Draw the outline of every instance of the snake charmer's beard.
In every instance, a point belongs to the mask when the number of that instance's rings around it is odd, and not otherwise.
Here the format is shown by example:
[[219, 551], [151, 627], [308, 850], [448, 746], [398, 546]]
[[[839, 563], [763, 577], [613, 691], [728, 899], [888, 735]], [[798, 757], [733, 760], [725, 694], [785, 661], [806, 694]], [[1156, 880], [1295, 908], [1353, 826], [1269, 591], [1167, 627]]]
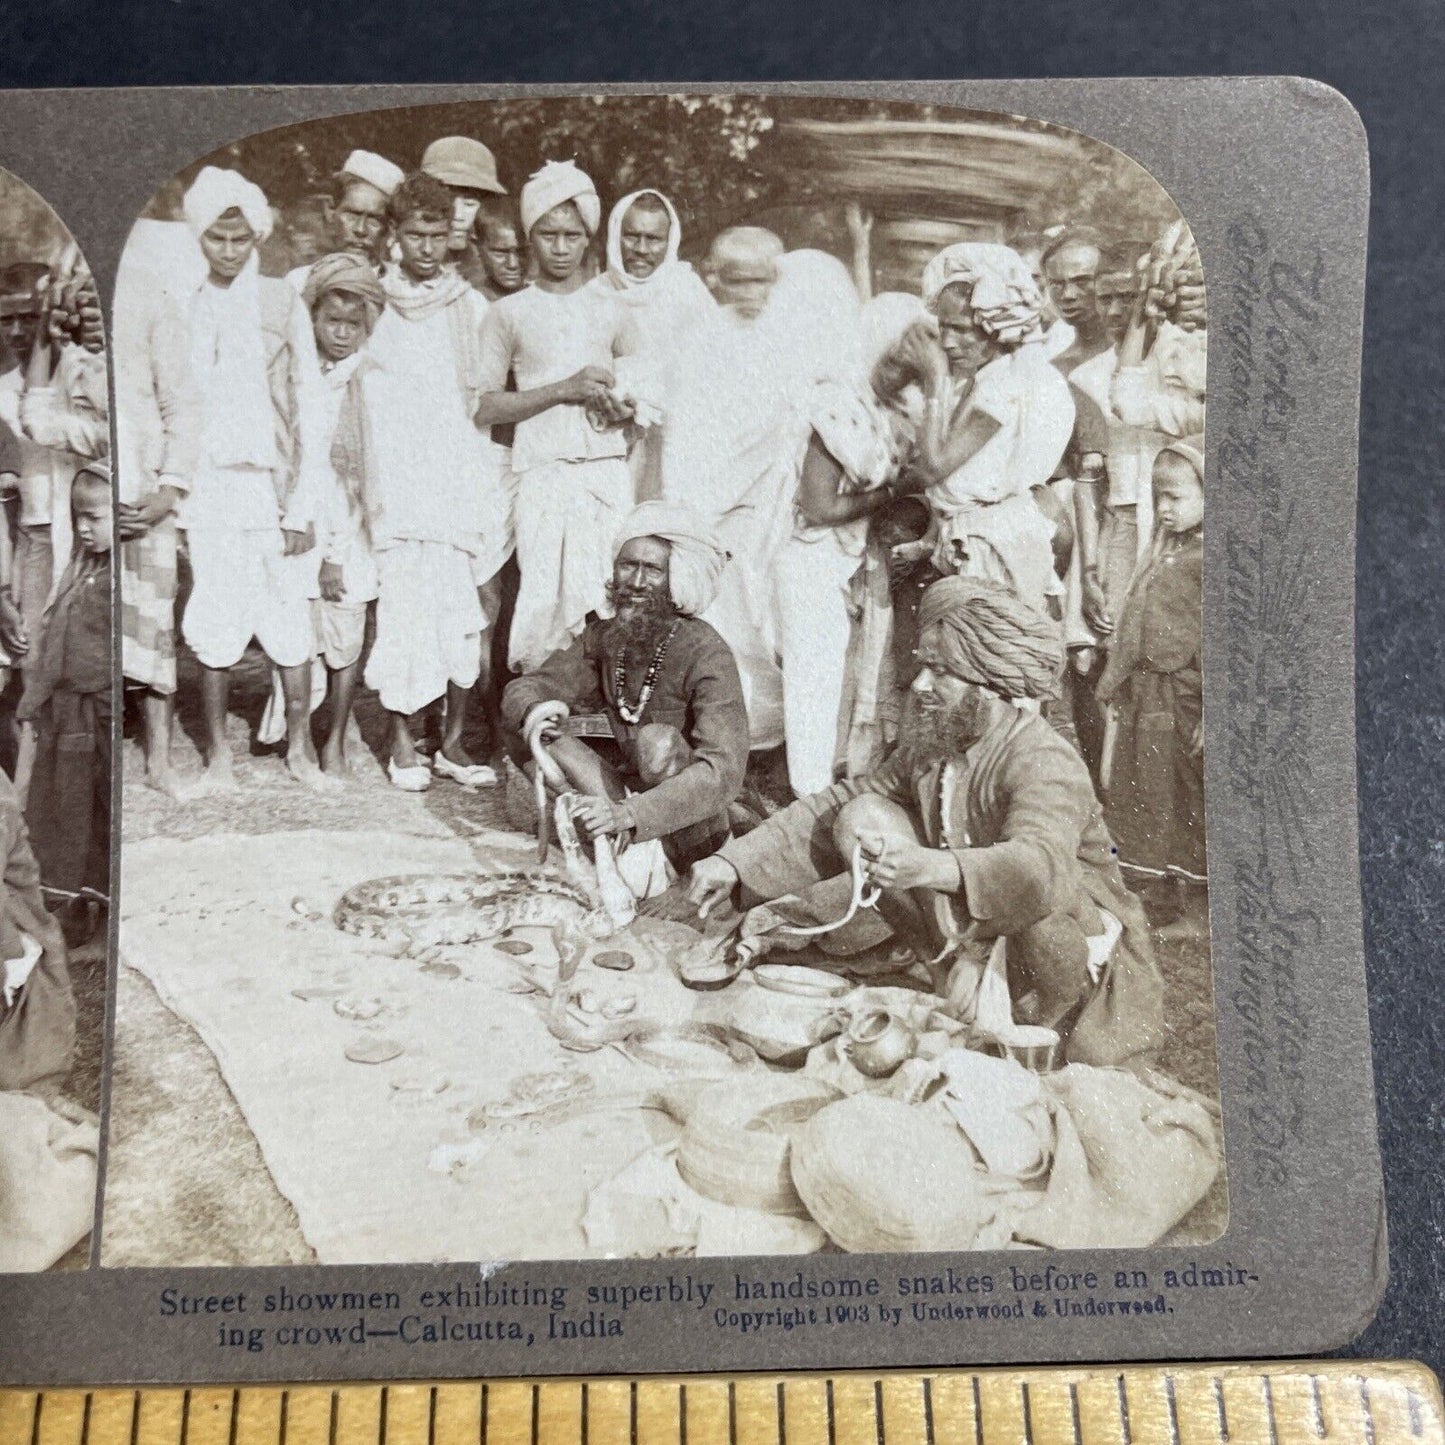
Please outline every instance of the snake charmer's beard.
[[675, 605], [667, 591], [621, 587], [614, 581], [607, 583], [607, 598], [616, 615], [607, 623], [607, 642], [611, 648], [651, 653], [661, 641], [678, 615]]
[[899, 727], [898, 746], [911, 771], [923, 771], [939, 762], [962, 756], [981, 735], [987, 694], [981, 689], [973, 689], [955, 704], [948, 704], [941, 701], [926, 704], [915, 694], [910, 694]]

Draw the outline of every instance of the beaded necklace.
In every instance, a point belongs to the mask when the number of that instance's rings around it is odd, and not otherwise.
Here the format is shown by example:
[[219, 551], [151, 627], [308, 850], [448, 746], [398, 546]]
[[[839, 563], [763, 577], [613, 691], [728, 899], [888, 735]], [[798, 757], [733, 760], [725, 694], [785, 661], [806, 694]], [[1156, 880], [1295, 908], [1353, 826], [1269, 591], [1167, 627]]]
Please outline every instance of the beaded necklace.
[[620, 649], [615, 658], [613, 672], [614, 698], [618, 713], [627, 726], [635, 726], [639, 724], [653, 693], [669, 644], [679, 624], [674, 620], [654, 651], [635, 704], [629, 704], [626, 699], [625, 649]]

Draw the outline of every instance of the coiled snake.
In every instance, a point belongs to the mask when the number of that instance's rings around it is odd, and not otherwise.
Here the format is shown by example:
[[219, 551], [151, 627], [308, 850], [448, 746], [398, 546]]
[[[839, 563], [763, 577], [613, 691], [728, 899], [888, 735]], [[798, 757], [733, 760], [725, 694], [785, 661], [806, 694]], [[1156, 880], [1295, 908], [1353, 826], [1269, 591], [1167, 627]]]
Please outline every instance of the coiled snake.
[[558, 977], [543, 1015], [550, 1032], [567, 1048], [589, 1052], [609, 1045], [643, 1044], [666, 1036], [721, 1043], [716, 1030], [702, 1026], [666, 1028], [639, 1018], [581, 1024], [570, 1014], [571, 984], [590, 944], [616, 933], [616, 921], [582, 885], [541, 870], [518, 870], [484, 875], [400, 875], [369, 880], [348, 890], [337, 903], [333, 916], [336, 927], [350, 935], [418, 950], [482, 942], [517, 927], [549, 928], [558, 956]]

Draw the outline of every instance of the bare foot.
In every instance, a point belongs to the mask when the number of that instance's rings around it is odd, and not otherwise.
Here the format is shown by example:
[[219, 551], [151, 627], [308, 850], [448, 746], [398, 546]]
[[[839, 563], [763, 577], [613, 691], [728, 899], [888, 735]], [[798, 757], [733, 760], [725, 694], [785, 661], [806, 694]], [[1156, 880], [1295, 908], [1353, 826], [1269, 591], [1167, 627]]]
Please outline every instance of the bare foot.
[[215, 758], [203, 771], [199, 777], [184, 786], [182, 792], [183, 799], [188, 801], [222, 793], [233, 792], [239, 790], [229, 754]]
[[1191, 899], [1176, 919], [1154, 931], [1157, 940], [1170, 943], [1204, 942], [1209, 940], [1209, 925], [1207, 903]]
[[92, 937], [84, 943], [69, 951], [68, 961], [74, 965], [106, 963], [108, 954], [108, 930], [102, 925]]
[[181, 779], [170, 765], [147, 768], [144, 778], [145, 786], [162, 794], [175, 801], [182, 801], [186, 794], [186, 789]]
[[344, 740], [339, 738], [325, 742], [320, 754], [320, 767], [326, 774], [341, 779], [350, 775], [351, 769], [345, 753]]
[[321, 771], [317, 764], [304, 751], [288, 754], [285, 767], [293, 779], [309, 790], [321, 794], [338, 792], [342, 785], [338, 779]]

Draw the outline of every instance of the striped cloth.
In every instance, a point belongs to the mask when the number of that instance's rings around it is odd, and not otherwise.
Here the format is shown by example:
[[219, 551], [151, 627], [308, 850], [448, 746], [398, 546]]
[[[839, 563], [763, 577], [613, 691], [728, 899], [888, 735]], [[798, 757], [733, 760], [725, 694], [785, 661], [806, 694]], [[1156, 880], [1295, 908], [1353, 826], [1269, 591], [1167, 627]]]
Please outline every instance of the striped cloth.
[[121, 623], [122, 639], [122, 669], [125, 680], [167, 695], [175, 694], [176, 686], [177, 527], [174, 518], [168, 518], [147, 532], [121, 545], [122, 589]]

